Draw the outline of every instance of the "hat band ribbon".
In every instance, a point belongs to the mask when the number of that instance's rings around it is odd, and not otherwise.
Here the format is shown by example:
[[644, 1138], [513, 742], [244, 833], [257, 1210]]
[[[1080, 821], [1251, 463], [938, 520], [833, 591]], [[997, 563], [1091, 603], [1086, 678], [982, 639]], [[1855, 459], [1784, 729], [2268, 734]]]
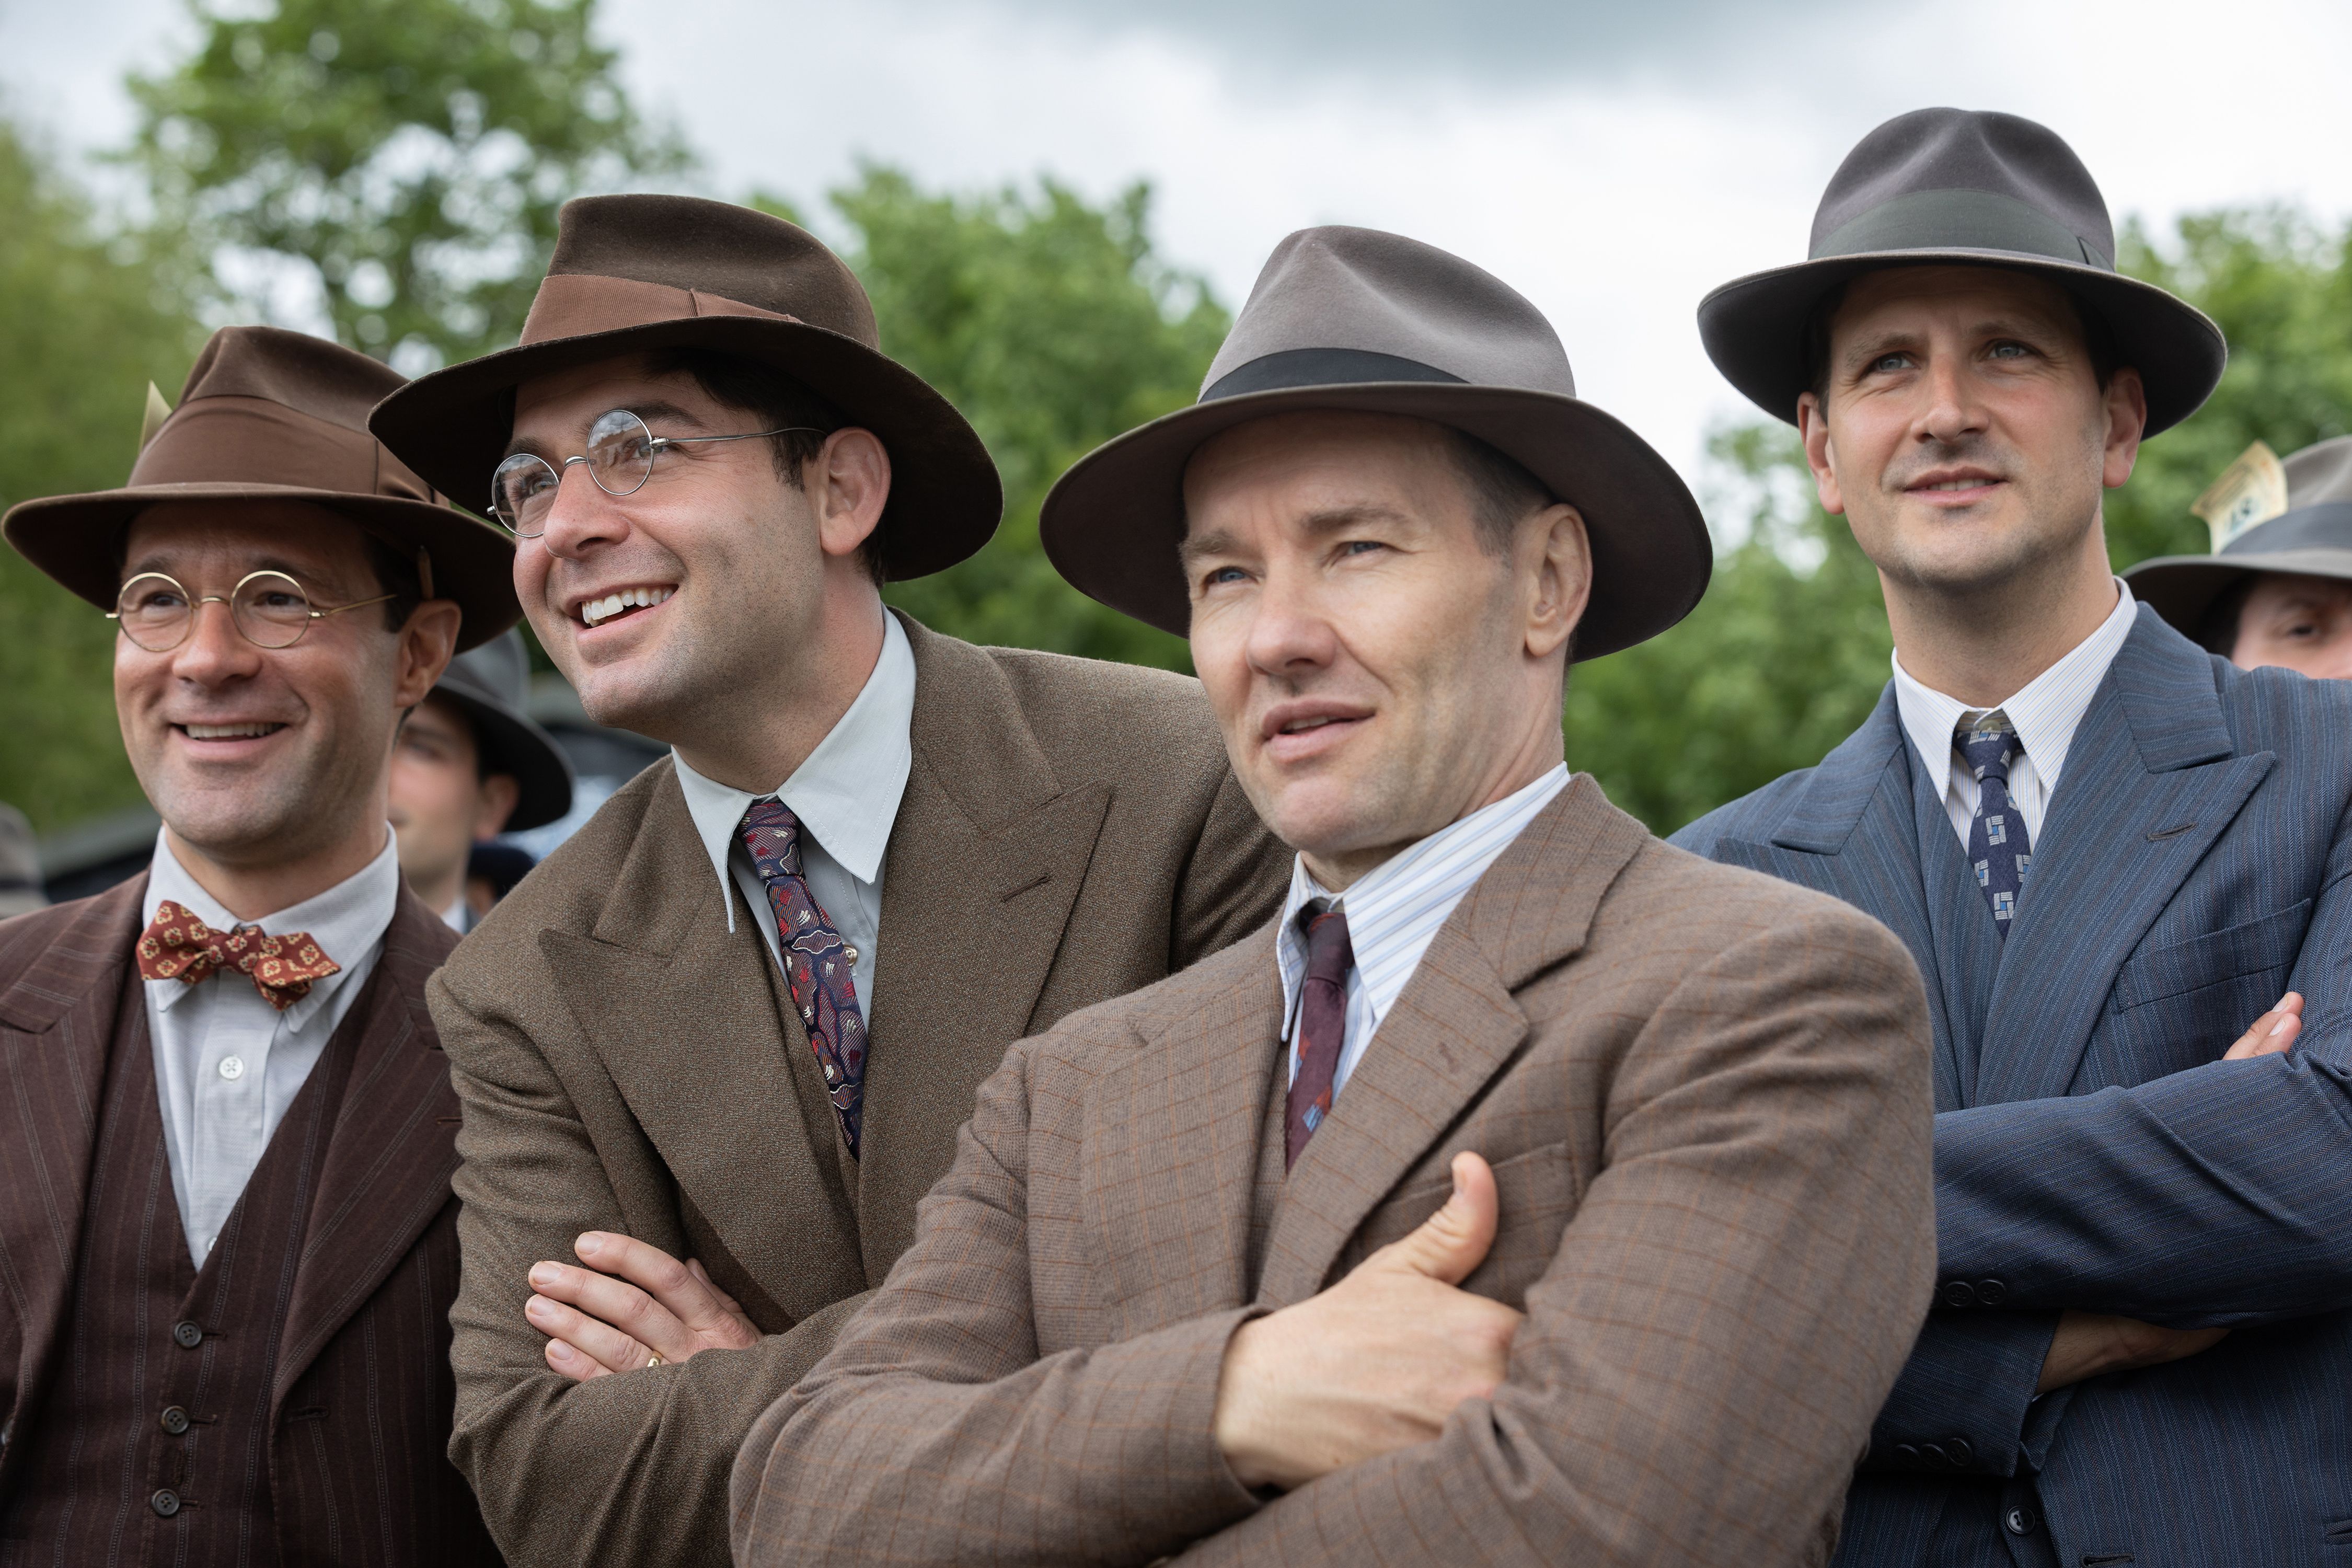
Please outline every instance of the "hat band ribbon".
[[580, 273], [549, 275], [538, 289], [519, 341], [523, 345], [669, 321], [714, 316], [751, 318], [796, 322], [799, 318], [703, 291], [620, 277]]
[[1276, 352], [1244, 363], [1203, 389], [1197, 401], [1203, 403], [1255, 393], [1318, 386], [1407, 382], [1465, 384], [1464, 378], [1411, 359], [1370, 351], [1336, 348], [1306, 348]]
[[2063, 224], [2023, 201], [1996, 193], [1961, 189], [1913, 192], [1871, 208], [1812, 244], [1809, 259], [1910, 250], [1980, 250], [2028, 255], [2113, 271], [2113, 261]]
[[191, 398], [173, 414], [142, 451], [126, 483], [132, 489], [181, 484], [228, 484], [310, 489], [434, 504], [436, 499], [428, 485], [368, 435], [264, 397], [226, 394]]
[[2352, 548], [2352, 502], [2325, 502], [2292, 510], [2246, 531], [2218, 552], [2224, 557], [2267, 554], [2305, 548]]

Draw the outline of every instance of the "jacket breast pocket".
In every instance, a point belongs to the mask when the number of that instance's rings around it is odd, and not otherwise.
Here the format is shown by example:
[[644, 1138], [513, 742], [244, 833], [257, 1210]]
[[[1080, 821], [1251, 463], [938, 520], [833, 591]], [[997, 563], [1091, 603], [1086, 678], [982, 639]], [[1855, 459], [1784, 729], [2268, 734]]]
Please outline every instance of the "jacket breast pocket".
[[[1570, 1144], [1563, 1141], [1519, 1153], [1494, 1164], [1500, 1217], [1496, 1240], [1486, 1258], [1462, 1284], [1464, 1289], [1523, 1310], [1526, 1291], [1546, 1273], [1579, 1203], [1579, 1184]], [[1371, 1252], [1404, 1237], [1441, 1208], [1451, 1193], [1451, 1177], [1440, 1177], [1403, 1188], [1369, 1215], [1331, 1274], [1334, 1280]]]
[[[2113, 994], [2113, 1008], [2118, 1014], [2233, 983], [2283, 984], [2300, 950], [2314, 906], [2309, 899], [2269, 915], [2136, 955], [2120, 968]], [[2229, 1033], [2233, 1037], [2276, 998], [2274, 992], [2266, 992], [2263, 1004], [2236, 1022]]]

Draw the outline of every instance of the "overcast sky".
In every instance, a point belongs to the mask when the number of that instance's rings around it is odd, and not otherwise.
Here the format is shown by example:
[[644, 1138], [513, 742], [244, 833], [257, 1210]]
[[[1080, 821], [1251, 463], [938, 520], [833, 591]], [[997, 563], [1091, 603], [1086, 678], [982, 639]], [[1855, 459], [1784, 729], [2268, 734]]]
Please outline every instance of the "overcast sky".
[[[1205, 271], [1229, 305], [1238, 305], [1268, 249], [1287, 230], [1326, 221], [1392, 228], [1465, 254], [1530, 295], [1560, 330], [1584, 395], [1627, 419], [1696, 481], [1706, 430], [1745, 411], [1701, 353], [1692, 311], [1706, 289], [1743, 272], [1800, 258], [1821, 187], [1852, 142], [1891, 114], [1939, 102], [2024, 113], [2053, 125], [2084, 155], [2120, 219], [2263, 200], [2294, 201], [2332, 220], [2352, 213], [2352, 8], [2336, 0], [2243, 0], [2228, 9], [2180, 0], [1979, 0], [1972, 6], [1797, 0], [1769, 7], [1715, 0], [1192, 0], [1182, 7], [1080, 0], [604, 0], [603, 22], [645, 107], [674, 117], [704, 157], [709, 195], [767, 186], [811, 206], [864, 155], [904, 165], [926, 184], [971, 187], [1050, 172], [1099, 195], [1143, 175], [1158, 187], [1157, 236], [1171, 260]], [[180, 0], [0, 0], [0, 79], [16, 108], [69, 148], [119, 144], [131, 124], [121, 74], [159, 58], [188, 30]]]

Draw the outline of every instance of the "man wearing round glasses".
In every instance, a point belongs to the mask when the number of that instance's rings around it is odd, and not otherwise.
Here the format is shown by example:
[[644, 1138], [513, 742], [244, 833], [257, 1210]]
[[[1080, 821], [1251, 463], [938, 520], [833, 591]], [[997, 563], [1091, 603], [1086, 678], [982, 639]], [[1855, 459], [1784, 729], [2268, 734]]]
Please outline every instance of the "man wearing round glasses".
[[518, 535], [514, 584], [535, 631], [593, 717], [674, 746], [491, 913], [430, 989], [465, 1112], [456, 1458], [510, 1561], [727, 1564], [728, 1478], [743, 1434], [810, 1364], [912, 1238], [916, 1201], [951, 1161], [957, 1130], [1012, 1039], [1160, 978], [1246, 933], [1279, 907], [1288, 862], [1234, 782], [1201, 688], [1170, 674], [960, 643], [884, 609], [881, 583], [944, 570], [982, 548], [1003, 509], [998, 476], [976, 435], [941, 395], [879, 352], [870, 304], [849, 270], [803, 230], [753, 211], [691, 198], [617, 195], [572, 203], [520, 347], [423, 378], [380, 406], [372, 424], [393, 451]]
[[457, 1277], [456, 1100], [424, 1001], [425, 981], [457, 937], [403, 884], [385, 809], [395, 734], [457, 648], [494, 637], [515, 618], [506, 539], [447, 507], [366, 434], [366, 411], [401, 378], [366, 356], [273, 328], [229, 328], [215, 336], [120, 490], [26, 501], [6, 515], [8, 542], [117, 622], [114, 686], [125, 750], [163, 824], [150, 871], [104, 894], [0, 924], [0, 1251], [11, 1285], [0, 1306], [0, 1543], [38, 1562], [230, 1562], [269, 1542], [285, 1562], [339, 1559], [359, 1540], [386, 1563], [493, 1563], [499, 1559], [469, 1492], [445, 1456], [453, 1399], [446, 1321]]

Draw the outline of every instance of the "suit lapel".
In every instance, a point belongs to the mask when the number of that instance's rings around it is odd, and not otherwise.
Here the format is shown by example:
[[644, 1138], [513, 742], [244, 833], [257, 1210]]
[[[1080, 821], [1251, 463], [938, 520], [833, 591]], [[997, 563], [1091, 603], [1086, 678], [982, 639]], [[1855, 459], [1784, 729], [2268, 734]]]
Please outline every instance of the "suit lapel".
[[1319, 1291], [1350, 1237], [1387, 1194], [1429, 1153], [1519, 1049], [1530, 1026], [1513, 993], [1539, 972], [1570, 959], [1581, 949], [1601, 897], [1649, 837], [1640, 825], [1610, 805], [1591, 778], [1580, 774], [1522, 832], [1447, 919], [1288, 1177], [1261, 1279], [1258, 1299], [1279, 1307]]
[[425, 981], [455, 944], [451, 933], [404, 886], [369, 987], [365, 1016], [320, 1170], [274, 1373], [273, 1400], [281, 1399], [327, 1342], [379, 1286], [451, 1199], [449, 1181], [458, 1163], [454, 1143], [458, 1105], [424, 1000]]
[[38, 1401], [68, 1298], [90, 1174], [91, 1152], [102, 1100], [108, 1053], [116, 1029], [147, 879], [143, 873], [84, 904], [0, 999], [0, 1173], [5, 1173], [5, 1197], [0, 1201], [0, 1287], [21, 1328], [20, 1362], [11, 1373], [18, 1412]]
[[2145, 605], [2079, 727], [2050, 807], [1991, 999], [1985, 1037], [2005, 1046], [1984, 1058], [1974, 1102], [1990, 1103], [2066, 1094], [2113, 987], [2119, 967], [2273, 765], [2274, 753], [2238, 754], [2223, 718], [2209, 657], [2164, 625]]
[[[539, 939], [554, 983], [636, 1120], [689, 1201], [773, 1301], [797, 1321], [837, 1297], [836, 1280], [860, 1269], [855, 1225], [832, 1153], [832, 1121], [805, 1118], [794, 1074], [815, 1071], [797, 1015], [778, 1004], [773, 965], [751, 912], [716, 879], [673, 773], [659, 782], [641, 830], [614, 878], [617, 886], [650, 890], [644, 900], [609, 907], [588, 936], [548, 930]], [[632, 1214], [628, 1223], [640, 1235], [666, 1233], [677, 1216]], [[730, 900], [739, 911], [732, 932], [726, 922]]]

